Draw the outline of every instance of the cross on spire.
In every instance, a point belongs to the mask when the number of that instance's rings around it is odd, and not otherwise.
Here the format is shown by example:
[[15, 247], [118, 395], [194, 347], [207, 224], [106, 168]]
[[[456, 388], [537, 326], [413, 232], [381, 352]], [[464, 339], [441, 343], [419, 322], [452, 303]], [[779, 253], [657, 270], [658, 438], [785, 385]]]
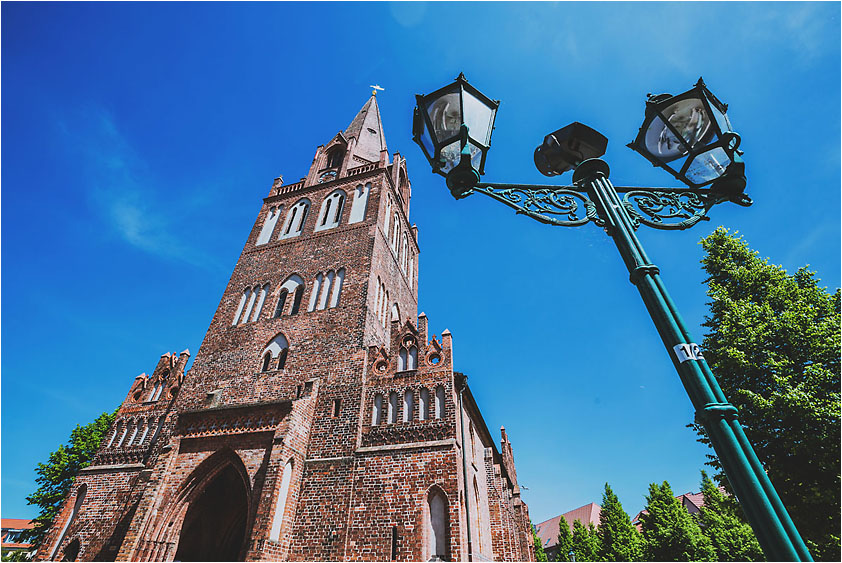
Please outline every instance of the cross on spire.
[[373, 96], [376, 96], [378, 89], [379, 91], [383, 91], [385, 90], [384, 88], [379, 86], [379, 84], [374, 84], [376, 85], [370, 85], [371, 88], [373, 88], [372, 93]]

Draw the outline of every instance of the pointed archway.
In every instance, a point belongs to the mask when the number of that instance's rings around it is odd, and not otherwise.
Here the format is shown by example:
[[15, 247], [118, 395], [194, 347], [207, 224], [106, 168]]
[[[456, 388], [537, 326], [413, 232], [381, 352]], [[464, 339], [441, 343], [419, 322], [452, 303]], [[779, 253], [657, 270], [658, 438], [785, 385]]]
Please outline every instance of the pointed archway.
[[243, 552], [248, 516], [248, 491], [241, 475], [233, 465], [228, 464], [210, 479], [201, 492], [192, 499], [186, 513], [179, 538], [177, 551], [175, 557], [175, 561], [238, 561], [243, 559]]

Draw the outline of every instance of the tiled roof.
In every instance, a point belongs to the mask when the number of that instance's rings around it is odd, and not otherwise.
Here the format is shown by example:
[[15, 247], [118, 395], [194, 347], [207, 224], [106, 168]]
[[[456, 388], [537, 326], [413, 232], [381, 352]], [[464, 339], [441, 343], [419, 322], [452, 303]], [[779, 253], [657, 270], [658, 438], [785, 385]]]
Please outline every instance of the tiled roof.
[[546, 548], [556, 545], [559, 528], [559, 522], [562, 516], [565, 518], [571, 531], [575, 520], [578, 520], [586, 526], [590, 523], [598, 526], [601, 507], [593, 502], [555, 517], [536, 525], [536, 529], [538, 536], [541, 540], [542, 546]]

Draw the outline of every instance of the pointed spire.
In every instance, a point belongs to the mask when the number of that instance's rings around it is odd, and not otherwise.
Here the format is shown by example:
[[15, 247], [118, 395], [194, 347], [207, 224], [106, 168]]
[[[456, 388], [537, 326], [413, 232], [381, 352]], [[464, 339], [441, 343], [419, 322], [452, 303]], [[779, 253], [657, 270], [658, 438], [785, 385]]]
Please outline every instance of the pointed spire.
[[[386, 150], [386, 143], [376, 96], [373, 93], [343, 133], [346, 139], [356, 138], [356, 143], [352, 150], [352, 155], [361, 158], [366, 162], [379, 162], [382, 151]], [[364, 162], [355, 162], [350, 167], [360, 165]]]

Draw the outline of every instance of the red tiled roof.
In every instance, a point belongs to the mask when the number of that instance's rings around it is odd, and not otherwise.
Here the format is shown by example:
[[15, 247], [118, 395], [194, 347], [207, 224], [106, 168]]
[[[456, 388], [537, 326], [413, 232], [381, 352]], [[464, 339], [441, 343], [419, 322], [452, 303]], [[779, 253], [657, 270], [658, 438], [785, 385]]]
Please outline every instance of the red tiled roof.
[[2, 529], [29, 529], [34, 527], [34, 524], [32, 520], [25, 519], [3, 518], [0, 520]]
[[593, 523], [596, 527], [599, 523], [599, 518], [601, 509], [600, 505], [593, 503], [588, 504], [555, 517], [536, 525], [537, 534], [541, 541], [544, 548], [556, 545], [559, 528], [559, 522], [562, 516], [565, 518], [571, 531], [575, 520], [580, 520], [586, 527], [589, 523]]

